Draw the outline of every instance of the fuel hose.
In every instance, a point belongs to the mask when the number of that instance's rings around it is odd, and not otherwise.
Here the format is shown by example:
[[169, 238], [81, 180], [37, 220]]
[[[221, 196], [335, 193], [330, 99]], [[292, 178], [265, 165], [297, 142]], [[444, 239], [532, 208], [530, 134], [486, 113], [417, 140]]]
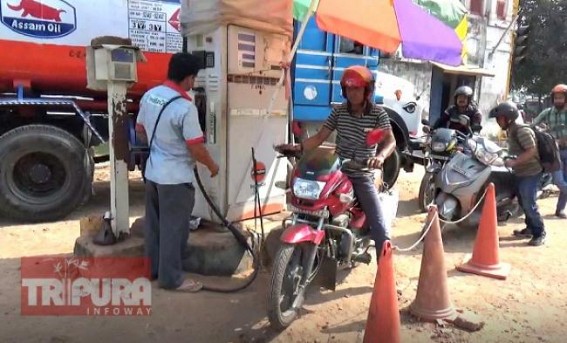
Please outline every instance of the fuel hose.
[[244, 289], [251, 285], [256, 278], [260, 269], [260, 263], [258, 255], [243, 234], [234, 224], [230, 222], [224, 217], [219, 209], [212, 200], [205, 190], [198, 172], [197, 167], [195, 167], [194, 172], [197, 184], [208, 204], [216, 215], [221, 221], [223, 226], [229, 229], [235, 238], [245, 250], [251, 254], [253, 261], [253, 271], [242, 284], [235, 287], [219, 287], [203, 284], [203, 290], [221, 293], [233, 293]]

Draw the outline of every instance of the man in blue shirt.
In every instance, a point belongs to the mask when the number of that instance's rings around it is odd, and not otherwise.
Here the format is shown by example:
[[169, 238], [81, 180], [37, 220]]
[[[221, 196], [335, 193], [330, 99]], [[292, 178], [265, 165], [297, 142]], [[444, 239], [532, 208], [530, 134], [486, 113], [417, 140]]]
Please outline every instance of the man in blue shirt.
[[[150, 153], [145, 170], [146, 188], [145, 244], [146, 252], [151, 262], [151, 276], [158, 279], [159, 286], [166, 289], [173, 289], [185, 291], [199, 291], [203, 286], [196, 281], [184, 279], [182, 264], [189, 234], [189, 222], [195, 199], [194, 176], [193, 169], [197, 161], [203, 164], [209, 169], [212, 177], [217, 176], [219, 168], [211, 157], [204, 144], [204, 137], [199, 124], [198, 112], [187, 92], [193, 87], [199, 68], [199, 63], [196, 57], [187, 53], [177, 53], [172, 56], [169, 64], [167, 80], [164, 84], [151, 89], [142, 97], [136, 127], [137, 133], [150, 144]], [[163, 111], [158, 122], [159, 112]], [[171, 99], [179, 97], [168, 104]]]

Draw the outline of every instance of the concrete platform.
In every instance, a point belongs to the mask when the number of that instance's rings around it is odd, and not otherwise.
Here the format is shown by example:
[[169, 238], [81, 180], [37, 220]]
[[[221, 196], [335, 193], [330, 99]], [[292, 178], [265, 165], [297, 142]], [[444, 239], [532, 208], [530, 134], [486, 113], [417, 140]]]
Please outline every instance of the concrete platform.
[[[228, 276], [245, 272], [252, 268], [252, 257], [236, 240], [229, 230], [217, 226], [204, 224], [199, 230], [190, 233], [188, 243], [188, 256], [183, 260], [184, 269], [189, 272], [205, 275]], [[131, 236], [124, 241], [111, 246], [98, 246], [93, 243], [93, 235], [82, 235], [75, 241], [74, 254], [79, 257], [124, 256], [142, 256], [144, 252], [143, 226], [144, 222], [143, 218], [138, 218], [131, 227]], [[245, 231], [240, 231], [250, 239], [251, 235]]]
[[[252, 269], [253, 265], [252, 256], [238, 242], [229, 230], [219, 225], [203, 221], [199, 229], [190, 233], [188, 243], [188, 256], [183, 260], [184, 269], [188, 272], [211, 276], [230, 276], [245, 273]], [[82, 235], [75, 241], [74, 254], [78, 257], [125, 256], [142, 256], [144, 252], [144, 241], [143, 234], [144, 218], [139, 218], [132, 224], [130, 237], [124, 241], [111, 246], [98, 246], [93, 243], [93, 237], [97, 230], [92, 228], [81, 228]], [[269, 232], [280, 228], [281, 220], [286, 216], [281, 214], [268, 218], [264, 218], [264, 223], [266, 238], [266, 243], [261, 256], [262, 264], [269, 265], [277, 248], [274, 246], [282, 231], [275, 235]], [[250, 243], [253, 239], [251, 234], [246, 230], [240, 230], [248, 239]], [[241, 224], [249, 229], [253, 229], [253, 220]], [[92, 226], [98, 226], [99, 222], [95, 220], [84, 220]]]

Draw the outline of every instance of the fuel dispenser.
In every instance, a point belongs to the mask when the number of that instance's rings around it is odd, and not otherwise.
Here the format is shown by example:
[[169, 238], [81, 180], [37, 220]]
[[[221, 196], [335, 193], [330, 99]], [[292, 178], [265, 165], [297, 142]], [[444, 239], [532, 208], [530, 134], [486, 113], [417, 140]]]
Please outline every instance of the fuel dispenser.
[[[266, 166], [266, 172], [258, 190], [263, 214], [282, 211], [285, 205], [285, 191], [274, 186], [277, 180], [285, 180], [287, 169], [285, 160], [277, 159], [273, 144], [286, 142], [288, 102], [284, 92], [275, 93], [282, 71], [280, 64], [285, 61], [292, 41], [286, 36], [234, 25], [227, 25], [208, 32], [187, 36], [187, 48], [189, 52], [202, 57], [204, 67], [196, 79], [195, 99], [208, 149], [220, 168], [219, 175], [214, 178], [208, 177], [209, 173], [203, 166], [198, 166], [205, 190], [230, 222], [254, 217], [255, 207], [255, 190], [254, 179], [251, 174], [253, 163], [251, 148], [255, 151], [255, 159]], [[199, 190], [193, 215], [211, 220], [218, 221]]]

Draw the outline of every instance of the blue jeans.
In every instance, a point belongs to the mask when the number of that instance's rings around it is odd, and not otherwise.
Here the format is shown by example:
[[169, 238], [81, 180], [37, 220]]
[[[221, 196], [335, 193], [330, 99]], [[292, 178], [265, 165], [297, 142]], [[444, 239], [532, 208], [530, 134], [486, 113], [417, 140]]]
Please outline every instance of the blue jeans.
[[539, 173], [537, 175], [529, 176], [517, 176], [518, 194], [518, 200], [525, 214], [525, 223], [527, 228], [531, 230], [533, 237], [538, 237], [545, 234], [544, 224], [536, 202], [538, 184], [543, 174]]
[[560, 150], [561, 162], [561, 169], [557, 171], [552, 174], [554, 184], [559, 188], [560, 192], [556, 208], [556, 213], [564, 210], [567, 204], [567, 150]]
[[384, 241], [389, 240], [389, 234], [386, 227], [381, 201], [380, 201], [373, 177], [364, 175], [365, 176], [349, 176], [350, 181], [352, 182], [355, 194], [365, 214], [368, 223], [370, 227], [370, 234], [376, 245], [377, 256], [379, 257]]

